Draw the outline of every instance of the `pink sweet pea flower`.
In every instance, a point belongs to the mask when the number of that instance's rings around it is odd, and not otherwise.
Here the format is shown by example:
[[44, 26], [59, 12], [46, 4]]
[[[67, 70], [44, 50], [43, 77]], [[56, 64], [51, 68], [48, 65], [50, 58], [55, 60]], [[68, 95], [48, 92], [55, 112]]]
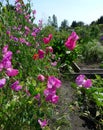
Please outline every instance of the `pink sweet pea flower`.
[[47, 44], [51, 41], [52, 37], [52, 34], [49, 34], [48, 37], [44, 37], [43, 40], [44, 43]]
[[56, 95], [56, 90], [50, 89], [46, 89], [45, 88], [44, 93], [46, 100], [47, 101], [51, 103], [56, 104], [58, 102], [59, 96]]
[[13, 77], [11, 76], [15, 76], [18, 75], [19, 71], [17, 69], [9, 68], [8, 68], [6, 72], [7, 75]]
[[3, 60], [11, 60], [12, 58], [12, 54], [14, 54], [10, 51], [7, 51], [3, 56]]
[[12, 68], [12, 64], [10, 60], [9, 60], [6, 59], [2, 61], [3, 68], [8, 69], [8, 68]]
[[58, 102], [59, 98], [59, 96], [55, 95], [52, 96], [52, 101], [50, 101], [54, 104], [56, 104]]
[[49, 76], [47, 84], [47, 88], [51, 88], [49, 89], [54, 88], [57, 89], [55, 88], [60, 88], [61, 85], [61, 81], [53, 76]]
[[51, 63], [52, 66], [56, 66], [57, 65], [57, 61], [55, 61]]
[[3, 79], [0, 79], [0, 88], [3, 88], [6, 83], [6, 79], [5, 78], [1, 78]]
[[52, 53], [53, 53], [53, 49], [50, 45], [49, 47], [46, 47], [46, 51], [47, 55], [49, 52]]
[[37, 79], [42, 82], [46, 79], [45, 78], [42, 74], [39, 74], [37, 78], [39, 78]]
[[22, 89], [22, 86], [19, 85], [19, 81], [14, 82], [11, 86], [11, 89], [15, 91], [18, 91]]
[[72, 32], [72, 34], [67, 38], [69, 39], [65, 42], [65, 46], [70, 50], [73, 50], [76, 46], [76, 42], [79, 38], [77, 34], [75, 33], [77, 32]]
[[39, 57], [40, 59], [44, 58], [44, 56], [45, 52], [43, 50], [39, 49], [38, 52]]
[[80, 75], [79, 76], [78, 75], [76, 79], [76, 83], [78, 86], [82, 86], [82, 85], [85, 80], [85, 75]]
[[5, 45], [2, 50], [2, 53], [5, 54], [7, 53], [8, 49], [8, 45]]
[[44, 94], [46, 98], [48, 95], [51, 95], [52, 96], [56, 94], [56, 90], [54, 89], [48, 89], [48, 88], [44, 90]]
[[92, 82], [91, 79], [89, 79], [85, 80], [85, 82], [83, 83], [83, 87], [88, 88], [90, 88], [92, 86]]
[[42, 121], [39, 119], [38, 122], [40, 124], [41, 128], [45, 128], [43, 127], [47, 126], [48, 123], [46, 119]]

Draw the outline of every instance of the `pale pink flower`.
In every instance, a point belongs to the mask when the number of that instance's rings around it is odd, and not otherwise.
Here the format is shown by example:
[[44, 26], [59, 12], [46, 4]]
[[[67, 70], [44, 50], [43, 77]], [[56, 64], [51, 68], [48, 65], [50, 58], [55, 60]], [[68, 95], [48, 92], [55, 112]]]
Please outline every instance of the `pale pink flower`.
[[52, 53], [53, 53], [53, 49], [50, 45], [49, 47], [46, 47], [46, 51], [47, 55], [49, 52]]
[[5, 78], [1, 78], [3, 79], [0, 79], [0, 88], [3, 88], [6, 83], [6, 79]]
[[38, 80], [43, 82], [45, 79], [45, 77], [41, 74], [39, 74], [37, 78]]
[[8, 45], [5, 45], [2, 50], [2, 53], [5, 54], [7, 53], [8, 49]]
[[41, 128], [45, 128], [43, 127], [47, 126], [48, 123], [46, 119], [42, 121], [42, 120], [39, 119], [38, 122], [40, 124]]
[[57, 65], [57, 61], [53, 61], [55, 62], [51, 62], [52, 67], [53, 66], [56, 66]]

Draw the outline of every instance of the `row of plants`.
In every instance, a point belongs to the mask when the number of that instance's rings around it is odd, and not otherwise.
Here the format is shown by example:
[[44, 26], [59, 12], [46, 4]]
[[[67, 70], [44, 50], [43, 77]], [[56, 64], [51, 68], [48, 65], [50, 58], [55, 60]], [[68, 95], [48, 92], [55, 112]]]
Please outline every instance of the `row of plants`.
[[74, 84], [72, 81], [72, 87], [76, 90], [75, 95], [75, 103], [73, 103], [73, 107], [74, 106], [78, 107], [79, 116], [85, 121], [85, 126], [88, 126], [89, 129], [98, 130], [102, 130], [103, 128], [103, 102], [102, 104], [103, 100], [103, 78], [101, 76], [97, 75], [96, 75], [95, 79], [89, 79], [84, 75], [79, 75], [76, 79]]
[[[47, 130], [51, 129], [52, 124], [50, 124], [52, 121], [54, 111], [59, 99], [59, 90], [62, 85], [60, 72], [59, 67], [61, 63], [61, 58], [58, 53], [54, 53], [56, 46], [53, 47], [54, 41], [60, 39], [54, 39], [52, 34], [48, 31], [44, 31], [41, 19], [38, 24], [39, 25], [35, 24], [35, 20], [36, 10], [31, 9], [30, 1], [26, 4], [20, 0], [16, 0], [14, 6], [9, 5], [9, 1], [7, 1], [7, 5], [3, 6], [0, 2], [0, 38], [0, 53], [1, 51], [0, 60], [0, 130], [21, 130], [25, 129], [29, 130], [39, 130], [43, 129]], [[75, 49], [77, 40], [79, 39], [78, 35], [74, 31], [65, 36], [69, 37], [64, 42], [63, 51], [69, 50], [70, 54]], [[60, 123], [56, 123], [56, 128], [59, 128]], [[61, 119], [61, 125], [62, 123], [62, 117]]]
[[[75, 28], [76, 32], [72, 30], [67, 31], [63, 30], [61, 31], [55, 30], [55, 28], [51, 26], [45, 26], [44, 28], [41, 19], [38, 24], [39, 25], [35, 24], [35, 20], [36, 10], [32, 10], [31, 5], [29, 0], [27, 4], [20, 0], [15, 0], [15, 6], [10, 6], [8, 0], [6, 6], [4, 6], [0, 3], [0, 50], [1, 53], [0, 58], [0, 124], [0, 129], [6, 130], [13, 129], [17, 130], [21, 129], [35, 129], [39, 130], [44, 129], [51, 130], [51, 122], [54, 111], [59, 99], [59, 90], [62, 85], [61, 78], [60, 70], [63, 69], [62, 72], [68, 70], [70, 73], [70, 67], [73, 61], [77, 60], [81, 55], [81, 59], [88, 63], [91, 62], [101, 62], [102, 57], [102, 44], [98, 43], [94, 38], [95, 34], [94, 33], [91, 40], [89, 36], [89, 40], [91, 41], [86, 44], [86, 37], [82, 37], [79, 32], [80, 28], [79, 29]], [[102, 108], [102, 86], [103, 82], [101, 77], [97, 76], [96, 75], [96, 79], [88, 79], [83, 75], [81, 75], [76, 78], [76, 85], [72, 85], [76, 88], [76, 92], [78, 99], [78, 104], [80, 108], [81, 114], [90, 120], [94, 124], [94, 128], [102, 130], [102, 113], [103, 115]], [[60, 124], [56, 124], [56, 130]], [[64, 70], [64, 66], [66, 66], [66, 70]], [[78, 32], [79, 36], [75, 33]], [[79, 43], [76, 45], [77, 41]], [[62, 117], [61, 120], [62, 123]]]

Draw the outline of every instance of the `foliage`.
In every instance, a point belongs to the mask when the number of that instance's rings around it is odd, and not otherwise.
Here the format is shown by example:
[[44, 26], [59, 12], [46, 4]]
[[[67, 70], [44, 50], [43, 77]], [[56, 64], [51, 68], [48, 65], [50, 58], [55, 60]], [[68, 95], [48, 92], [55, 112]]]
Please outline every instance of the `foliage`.
[[[80, 110], [80, 114], [81, 118], [85, 120], [87, 124], [89, 122], [88, 126], [92, 129], [101, 130], [103, 129], [103, 103], [102, 105], [103, 97], [103, 79], [98, 75], [97, 74], [95, 79], [92, 79], [92, 83], [93, 83], [91, 88], [87, 89], [82, 87], [77, 86], [76, 84], [72, 83], [72, 86], [77, 90], [76, 95], [78, 103], [79, 108]], [[91, 122], [91, 126], [90, 124]]]

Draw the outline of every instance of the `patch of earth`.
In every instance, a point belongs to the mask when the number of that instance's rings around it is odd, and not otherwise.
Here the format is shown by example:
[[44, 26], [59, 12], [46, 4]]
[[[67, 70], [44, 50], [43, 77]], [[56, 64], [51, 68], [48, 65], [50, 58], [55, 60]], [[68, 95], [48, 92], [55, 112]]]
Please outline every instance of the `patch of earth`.
[[[75, 103], [75, 91], [71, 86], [69, 81], [64, 81], [63, 79], [62, 84], [62, 86], [60, 90], [60, 95], [59, 93], [60, 97], [59, 102], [56, 108], [55, 109], [55, 117], [58, 117], [53, 120], [55, 123], [57, 119], [58, 121], [61, 117], [62, 123], [58, 122], [56, 123], [59, 124], [57, 127], [51, 129], [54, 130], [91, 130], [86, 126], [85, 125], [85, 121], [80, 118], [79, 115], [78, 107], [76, 105], [75, 107], [71, 105], [74, 101]], [[65, 121], [63, 122], [63, 121], [65, 117]], [[64, 123], [64, 125], [62, 124]]]

